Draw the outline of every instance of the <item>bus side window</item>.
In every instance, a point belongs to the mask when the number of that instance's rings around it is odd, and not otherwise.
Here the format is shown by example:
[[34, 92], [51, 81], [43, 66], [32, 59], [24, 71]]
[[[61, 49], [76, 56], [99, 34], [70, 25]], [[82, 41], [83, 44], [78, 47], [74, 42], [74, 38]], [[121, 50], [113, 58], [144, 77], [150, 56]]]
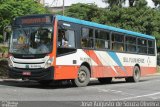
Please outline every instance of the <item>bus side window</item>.
[[106, 31], [100, 30], [95, 30], [95, 48], [98, 49], [108, 49], [111, 47], [109, 45], [110, 33]]
[[153, 54], [151, 55], [155, 54], [155, 41], [153, 40], [148, 40], [148, 54]]
[[82, 48], [93, 48], [93, 40], [94, 42], [93, 35], [93, 29], [87, 28], [82, 28], [82, 32], [81, 45]]
[[127, 53], [128, 52], [134, 52], [135, 54], [136, 50], [136, 37], [130, 36], [126, 36], [125, 41], [126, 39], [125, 44]]
[[147, 40], [142, 38], [138, 38], [138, 52], [143, 54], [147, 54]]
[[120, 34], [112, 33], [112, 50], [123, 52], [124, 50], [124, 35]]

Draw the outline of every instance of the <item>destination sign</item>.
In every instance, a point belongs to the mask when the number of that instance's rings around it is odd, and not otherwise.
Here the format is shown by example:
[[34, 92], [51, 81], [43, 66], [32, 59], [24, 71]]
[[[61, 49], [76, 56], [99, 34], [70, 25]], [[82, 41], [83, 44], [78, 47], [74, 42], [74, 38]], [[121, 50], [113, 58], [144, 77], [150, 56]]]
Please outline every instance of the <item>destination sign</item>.
[[49, 23], [50, 22], [50, 18], [48, 17], [44, 17], [46, 18], [35, 18], [25, 19], [21, 19], [21, 23], [24, 24], [30, 24], [43, 23]]
[[33, 16], [28, 16], [20, 17], [16, 18], [14, 22], [12, 23], [15, 25], [31, 25], [46, 24], [51, 24], [53, 19], [53, 16], [45, 15], [39, 16], [38, 14], [37, 16], [35, 15]]

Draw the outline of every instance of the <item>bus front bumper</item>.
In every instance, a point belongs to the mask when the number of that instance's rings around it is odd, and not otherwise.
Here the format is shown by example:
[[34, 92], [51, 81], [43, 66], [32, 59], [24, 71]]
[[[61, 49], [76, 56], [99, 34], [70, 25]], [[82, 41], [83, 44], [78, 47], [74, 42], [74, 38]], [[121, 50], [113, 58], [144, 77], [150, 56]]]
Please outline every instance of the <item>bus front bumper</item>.
[[22, 78], [23, 80], [23, 78], [31, 80], [53, 80], [54, 74], [53, 76], [54, 72], [54, 67], [50, 67], [46, 69], [26, 69], [28, 70], [24, 69], [14, 68], [9, 68], [9, 77], [12, 78]]

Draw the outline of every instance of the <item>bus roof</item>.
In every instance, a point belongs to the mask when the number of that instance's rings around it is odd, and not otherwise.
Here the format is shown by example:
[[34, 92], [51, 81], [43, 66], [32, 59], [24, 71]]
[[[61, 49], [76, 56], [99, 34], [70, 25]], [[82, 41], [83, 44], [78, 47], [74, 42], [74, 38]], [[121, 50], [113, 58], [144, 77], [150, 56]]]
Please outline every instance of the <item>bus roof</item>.
[[127, 35], [132, 35], [145, 38], [150, 39], [155, 39], [155, 37], [153, 37], [153, 36], [140, 33], [131, 31], [118, 28], [110, 26], [100, 24], [93, 22], [91, 22], [87, 21], [74, 18], [64, 16], [60, 15], [56, 15], [57, 19], [60, 20], [71, 22], [75, 23], [89, 26], [94, 27], [95, 27], [108, 30], [115, 31], [120, 33], [129, 34]]

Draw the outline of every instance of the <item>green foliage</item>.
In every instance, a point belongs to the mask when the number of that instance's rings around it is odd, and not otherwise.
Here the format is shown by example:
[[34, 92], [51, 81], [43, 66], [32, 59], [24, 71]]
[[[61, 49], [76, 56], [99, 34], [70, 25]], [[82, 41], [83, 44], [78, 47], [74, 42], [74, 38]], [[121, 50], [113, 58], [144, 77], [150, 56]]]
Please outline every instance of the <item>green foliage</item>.
[[0, 33], [0, 44], [3, 40], [3, 37]]
[[7, 78], [8, 76], [8, 64], [7, 59], [0, 59], [0, 69], [1, 67], [0, 72], [0, 78]]
[[94, 4], [88, 4], [90, 5], [84, 4], [75, 4], [65, 11], [65, 15], [81, 19], [95, 22], [112, 26], [121, 28], [146, 34], [155, 36], [157, 40], [158, 46], [160, 46], [160, 11], [156, 9], [152, 9], [152, 8], [146, 6], [146, 4], [145, 0], [140, 0], [135, 2], [137, 3], [135, 6], [131, 7], [123, 8], [118, 6], [114, 6], [111, 8], [99, 8]]
[[146, 7], [147, 5], [147, 1], [145, 0], [136, 0], [135, 6], [139, 8]]
[[111, 7], [116, 6], [122, 7], [122, 4], [125, 3], [125, 0], [101, 0], [104, 2], [109, 4], [109, 7], [113, 8]]
[[[41, 14], [49, 12], [40, 4], [39, 4], [33, 0], [0, 0], [0, 35], [4, 34], [3, 33], [3, 28], [6, 26], [11, 24], [11, 22], [15, 17], [20, 16], [32, 14]], [[0, 42], [2, 42], [2, 40], [0, 37]]]
[[4, 53], [2, 52], [7, 53], [8, 53], [8, 47], [2, 46], [0, 46], [0, 53]]
[[154, 2], [155, 6], [159, 6], [160, 4], [160, 0], [151, 0]]

